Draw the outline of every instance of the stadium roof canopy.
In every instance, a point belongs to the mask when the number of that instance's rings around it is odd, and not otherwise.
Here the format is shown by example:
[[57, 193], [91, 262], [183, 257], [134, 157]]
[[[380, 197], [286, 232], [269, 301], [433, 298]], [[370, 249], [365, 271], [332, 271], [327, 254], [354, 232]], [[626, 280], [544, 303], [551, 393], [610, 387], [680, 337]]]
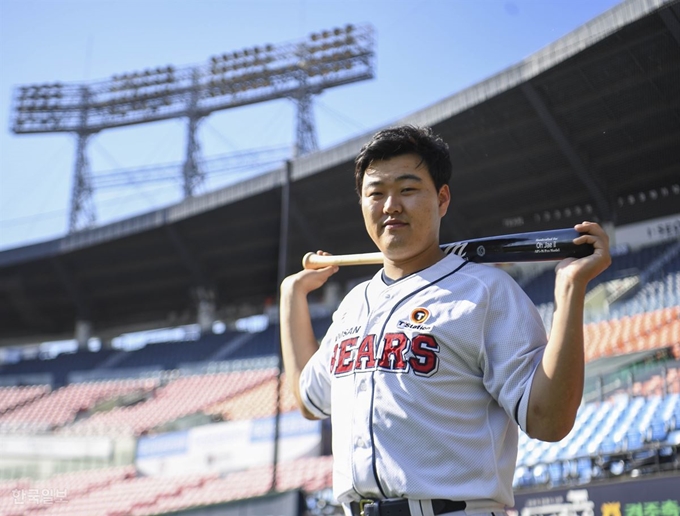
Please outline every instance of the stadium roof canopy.
[[[680, 4], [667, 0], [628, 0], [524, 60], [482, 82], [411, 115], [398, 123], [430, 125], [449, 143], [454, 167], [451, 208], [442, 225], [442, 242], [497, 234], [565, 227], [587, 218], [617, 225], [678, 213], [680, 166]], [[75, 320], [91, 321], [95, 334], [108, 338], [125, 329], [166, 326], [194, 321], [200, 291], [214, 296], [219, 315], [229, 318], [258, 312], [275, 299], [282, 227], [283, 193], [289, 192], [288, 272], [295, 271], [304, 252], [321, 248], [337, 254], [375, 250], [364, 231], [353, 182], [353, 160], [368, 134], [329, 149], [297, 159], [286, 168], [156, 211], [47, 242], [0, 252], [0, 346], [43, 339], [72, 338]], [[347, 282], [371, 274], [375, 268], [345, 268], [338, 277]]]

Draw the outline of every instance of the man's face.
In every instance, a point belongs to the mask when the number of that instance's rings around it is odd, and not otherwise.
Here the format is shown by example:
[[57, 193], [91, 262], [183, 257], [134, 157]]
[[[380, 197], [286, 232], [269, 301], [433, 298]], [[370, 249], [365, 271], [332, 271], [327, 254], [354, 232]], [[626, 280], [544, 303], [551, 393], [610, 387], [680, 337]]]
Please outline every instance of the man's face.
[[[444, 185], [438, 193], [426, 166], [418, 155], [408, 154], [385, 160], [373, 161], [367, 169], [363, 178], [361, 197], [361, 206], [365, 224], [368, 234], [383, 254], [393, 262], [415, 261], [428, 262], [439, 250], [439, 236], [440, 220], [446, 213], [450, 200], [449, 185]], [[429, 267], [431, 262], [422, 264]], [[441, 257], [437, 254], [437, 260]]]

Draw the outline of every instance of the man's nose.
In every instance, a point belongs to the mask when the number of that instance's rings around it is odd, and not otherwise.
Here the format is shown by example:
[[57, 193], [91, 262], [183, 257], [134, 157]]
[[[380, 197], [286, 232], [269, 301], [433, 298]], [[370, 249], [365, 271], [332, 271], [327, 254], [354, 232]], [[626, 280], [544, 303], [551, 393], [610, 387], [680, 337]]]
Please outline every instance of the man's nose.
[[395, 195], [388, 195], [385, 200], [383, 208], [384, 213], [386, 214], [401, 213], [401, 203], [399, 197]]

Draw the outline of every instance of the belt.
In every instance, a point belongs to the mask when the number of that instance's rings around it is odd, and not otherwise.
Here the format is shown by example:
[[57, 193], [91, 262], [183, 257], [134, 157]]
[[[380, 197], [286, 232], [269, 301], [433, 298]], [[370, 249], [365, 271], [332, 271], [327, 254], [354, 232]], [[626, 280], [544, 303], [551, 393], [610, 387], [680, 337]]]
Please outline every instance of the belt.
[[[351, 502], [350, 506], [353, 516], [411, 516], [408, 499], [397, 499], [393, 500], [363, 500], [360, 502]], [[463, 501], [455, 501], [443, 499], [431, 499], [434, 516], [442, 514], [464, 510], [467, 504]]]

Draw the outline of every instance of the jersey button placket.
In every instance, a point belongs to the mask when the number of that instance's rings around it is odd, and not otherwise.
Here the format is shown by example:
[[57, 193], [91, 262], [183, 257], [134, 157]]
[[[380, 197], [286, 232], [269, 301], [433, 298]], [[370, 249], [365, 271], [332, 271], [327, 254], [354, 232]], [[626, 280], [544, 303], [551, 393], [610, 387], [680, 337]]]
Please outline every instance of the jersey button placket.
[[352, 462], [353, 476], [357, 488], [362, 492], [367, 489], [372, 489], [375, 484], [372, 468], [372, 451], [371, 434], [369, 426], [369, 413], [371, 406], [371, 372], [362, 372], [355, 375], [355, 386], [354, 393], [356, 410], [352, 416], [353, 420], [353, 433], [351, 441], [353, 448], [353, 458]]

